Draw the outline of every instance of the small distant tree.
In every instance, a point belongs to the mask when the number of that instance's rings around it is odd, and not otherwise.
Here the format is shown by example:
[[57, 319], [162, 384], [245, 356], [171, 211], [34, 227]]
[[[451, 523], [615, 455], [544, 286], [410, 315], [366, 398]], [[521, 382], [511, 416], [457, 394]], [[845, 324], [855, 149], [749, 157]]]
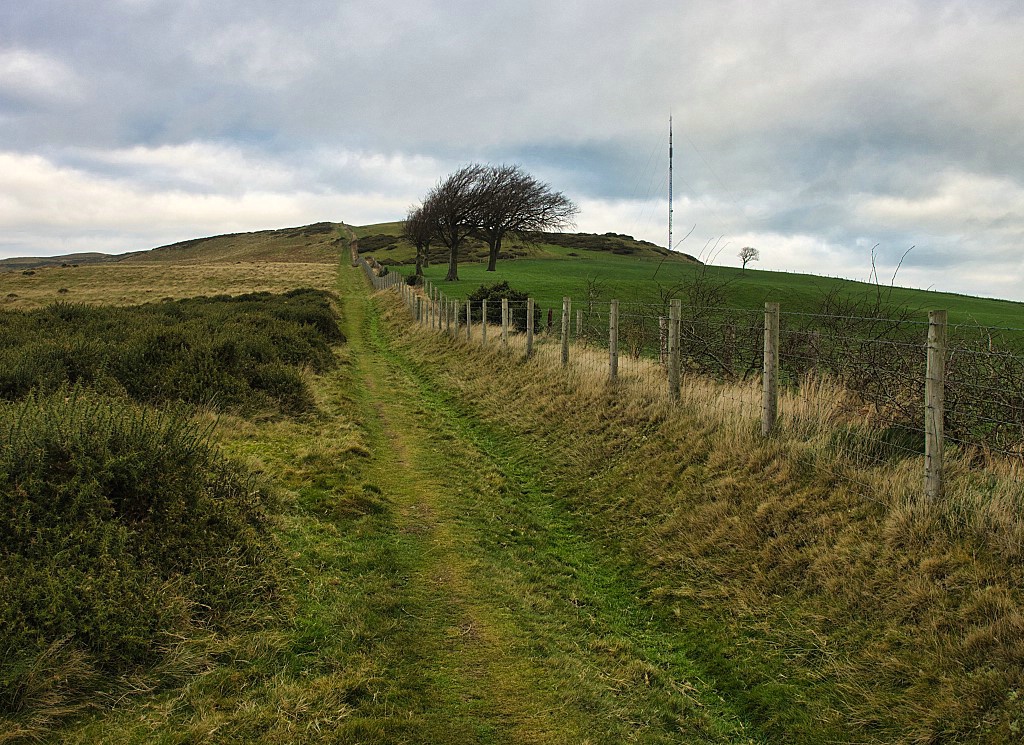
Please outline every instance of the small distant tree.
[[403, 237], [415, 246], [415, 276], [420, 279], [423, 275], [423, 269], [427, 264], [427, 258], [430, 246], [434, 236], [429, 213], [425, 210], [424, 206], [409, 208], [403, 229]]
[[759, 252], [756, 248], [747, 246], [742, 248], [739, 252], [738, 255], [742, 262], [742, 269], [745, 270], [747, 264], [752, 261], [759, 261]]

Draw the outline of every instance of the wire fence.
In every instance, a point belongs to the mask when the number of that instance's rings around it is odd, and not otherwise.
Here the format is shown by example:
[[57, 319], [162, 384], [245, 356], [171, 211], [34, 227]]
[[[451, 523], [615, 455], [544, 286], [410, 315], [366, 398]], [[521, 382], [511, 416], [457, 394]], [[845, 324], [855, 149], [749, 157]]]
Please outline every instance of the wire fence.
[[[922, 322], [909, 311], [888, 316], [850, 311], [831, 313], [782, 312], [776, 307], [745, 309], [667, 301], [662, 304], [563, 300], [562, 308], [541, 308], [532, 301], [456, 301], [428, 282], [420, 288], [407, 285], [402, 277], [359, 257], [368, 277], [377, 289], [396, 288], [418, 323], [457, 339], [498, 348], [522, 357], [541, 355], [564, 367], [572, 378], [615, 382], [650, 400], [701, 402], [721, 415], [755, 427], [759, 419], [765, 436], [781, 429], [797, 434], [828, 431], [833, 447], [855, 464], [872, 467], [910, 459], [924, 459], [925, 491], [931, 498], [942, 494], [943, 452], [948, 448], [975, 465], [989, 465], [995, 458], [1010, 462], [1016, 475], [1024, 463], [1024, 329], [946, 324], [943, 311]], [[872, 487], [856, 483], [868, 497]]]

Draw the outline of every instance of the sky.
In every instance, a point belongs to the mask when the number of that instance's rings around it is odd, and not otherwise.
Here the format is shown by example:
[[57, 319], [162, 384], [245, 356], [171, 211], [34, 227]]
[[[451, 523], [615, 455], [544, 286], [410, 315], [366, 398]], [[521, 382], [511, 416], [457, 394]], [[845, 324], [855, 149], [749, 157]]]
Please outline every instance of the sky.
[[1024, 4], [1017, 0], [736, 1], [732, 0], [514, 0], [244, 0], [0, 0], [0, 257], [95, 251], [118, 253], [209, 235], [336, 221], [359, 225], [400, 219], [437, 181], [466, 162], [517, 163], [578, 203], [577, 231], [626, 233], [663, 245], [667, 242], [667, 119], [674, 119], [674, 248], [723, 266], [738, 266], [744, 245], [759, 249], [758, 267], [1024, 300]]

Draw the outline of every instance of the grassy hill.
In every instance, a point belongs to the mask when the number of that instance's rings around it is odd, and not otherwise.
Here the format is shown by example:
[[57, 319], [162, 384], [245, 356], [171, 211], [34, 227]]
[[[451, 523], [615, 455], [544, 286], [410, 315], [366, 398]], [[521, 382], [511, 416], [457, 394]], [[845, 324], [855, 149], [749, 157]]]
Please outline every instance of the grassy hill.
[[[779, 302], [784, 312], [819, 312], [825, 298], [834, 292], [850, 298], [871, 298], [882, 292], [886, 304], [919, 310], [922, 319], [930, 309], [948, 309], [951, 323], [1024, 328], [1024, 303], [917, 289], [884, 286], [816, 275], [705, 265], [684, 254], [667, 254], [666, 249], [622, 236], [551, 235], [534, 244], [510, 243], [508, 258], [498, 262], [497, 272], [486, 272], [484, 246], [475, 242], [468, 243], [465, 262], [459, 266], [460, 281], [442, 284], [445, 294], [463, 299], [481, 284], [506, 280], [515, 288], [529, 293], [545, 306], [560, 305], [562, 297], [580, 298], [596, 285], [604, 296], [626, 302], [656, 302], [665, 292], [686, 299], [688, 287], [698, 283], [705, 289], [716, 289], [725, 307], [756, 308], [769, 301]], [[355, 227], [361, 251], [406, 274], [412, 273], [413, 248], [399, 239], [401, 222]], [[426, 278], [441, 284], [447, 271], [445, 251], [431, 250], [431, 264], [425, 271]]]
[[202, 295], [237, 294], [252, 292], [280, 292], [301, 287], [328, 289], [333, 286], [340, 256], [347, 251], [348, 238], [341, 223], [319, 223], [307, 226], [201, 238], [125, 255], [81, 254], [53, 257], [18, 258], [0, 261], [0, 307], [27, 309], [40, 307], [57, 301], [121, 305]]
[[220, 263], [236, 261], [257, 262], [320, 263], [336, 264], [340, 249], [344, 244], [341, 223], [322, 222], [310, 225], [273, 230], [229, 234], [193, 239], [151, 249], [120, 254], [107, 254], [98, 252], [80, 253], [43, 257], [17, 257], [0, 260], [0, 272], [28, 270], [47, 267], [77, 267], [98, 264], [125, 263], [129, 264], [158, 262], [180, 264], [203, 263]]
[[[615, 297], [624, 302], [653, 302], [667, 292], [686, 299], [686, 287], [696, 284], [719, 291], [725, 307], [756, 308], [768, 301], [780, 302], [784, 312], [817, 312], [826, 296], [835, 293], [849, 297], [872, 297], [881, 291], [889, 304], [918, 309], [922, 318], [928, 309], [949, 309], [951, 322], [1017, 328], [1024, 327], [1024, 303], [897, 287], [890, 287], [816, 275], [704, 265], [686, 254], [669, 254], [664, 248], [620, 234], [544, 234], [529, 242], [509, 239], [495, 273], [486, 272], [486, 245], [479, 241], [467, 240], [460, 269], [460, 282], [445, 285], [445, 294], [464, 298], [481, 284], [506, 280], [517, 289], [528, 292], [544, 306], [559, 305], [562, 297], [580, 298], [596, 286], [604, 297]], [[95, 253], [50, 257], [26, 257], [0, 260], [0, 303], [35, 306], [53, 300], [137, 302], [159, 293], [154, 286], [110, 297], [102, 295], [107, 271], [120, 271], [130, 286], [144, 282], [142, 265], [161, 264], [183, 274], [180, 285], [194, 284], [198, 294], [282, 289], [274, 279], [266, 286], [238, 285], [239, 273], [220, 267], [238, 262], [251, 263], [334, 266], [348, 244], [343, 224], [324, 222], [306, 226], [205, 237], [120, 256]], [[402, 221], [351, 227], [363, 253], [408, 275], [412, 270], [415, 249], [401, 238]], [[430, 281], [441, 282], [447, 270], [444, 247], [433, 247], [425, 274]], [[322, 271], [309, 281], [315, 286], [325, 286]], [[281, 266], [261, 270], [264, 276], [285, 270]], [[21, 275], [21, 271], [36, 271], [35, 275]], [[312, 266], [301, 271], [316, 273]]]
[[125, 263], [142, 263], [163, 262], [180, 264], [201, 263], [221, 263], [235, 261], [260, 262], [317, 263], [337, 264], [342, 247], [348, 243], [343, 242], [341, 224], [323, 222], [306, 226], [248, 233], [229, 234], [185, 241], [143, 252], [131, 254], [121, 260]]
[[113, 255], [93, 252], [68, 254], [49, 257], [17, 257], [0, 260], [0, 271], [7, 270], [27, 270], [41, 267], [69, 265], [79, 266], [85, 264], [108, 263], [117, 261], [122, 257]]

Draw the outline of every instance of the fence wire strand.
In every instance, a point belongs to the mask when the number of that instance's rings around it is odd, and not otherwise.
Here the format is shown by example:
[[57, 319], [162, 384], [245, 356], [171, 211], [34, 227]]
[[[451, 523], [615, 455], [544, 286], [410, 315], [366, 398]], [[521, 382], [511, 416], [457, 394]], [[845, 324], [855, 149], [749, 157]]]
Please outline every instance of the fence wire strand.
[[[670, 402], [700, 395], [706, 405], [754, 426], [763, 413], [760, 384], [764, 369], [765, 310], [679, 304], [678, 321], [672, 334], [670, 304], [584, 301], [571, 306], [563, 331], [562, 308], [533, 306], [532, 337], [527, 334], [529, 303], [509, 300], [504, 318], [501, 301], [488, 301], [485, 324], [482, 303], [451, 299], [433, 285], [410, 287], [401, 276], [361, 256], [359, 262], [375, 289], [396, 289], [419, 324], [459, 341], [486, 346], [522, 359], [534, 354], [560, 365], [564, 348], [568, 350], [567, 373], [571, 379], [601, 381], [630, 388], [646, 400]], [[780, 385], [778, 426], [798, 433], [828, 426], [836, 433], [832, 445], [852, 461], [881, 467], [900, 459], [923, 458], [925, 433], [924, 399], [928, 323], [910, 318], [889, 318], [855, 314], [780, 312], [778, 367]], [[1013, 461], [1024, 461], [1024, 329], [949, 324], [945, 386], [945, 441], [966, 451], [994, 454]], [[875, 486], [816, 456], [814, 465], [871, 501], [882, 502]], [[671, 359], [678, 364], [680, 388], [673, 392], [669, 384]]]

